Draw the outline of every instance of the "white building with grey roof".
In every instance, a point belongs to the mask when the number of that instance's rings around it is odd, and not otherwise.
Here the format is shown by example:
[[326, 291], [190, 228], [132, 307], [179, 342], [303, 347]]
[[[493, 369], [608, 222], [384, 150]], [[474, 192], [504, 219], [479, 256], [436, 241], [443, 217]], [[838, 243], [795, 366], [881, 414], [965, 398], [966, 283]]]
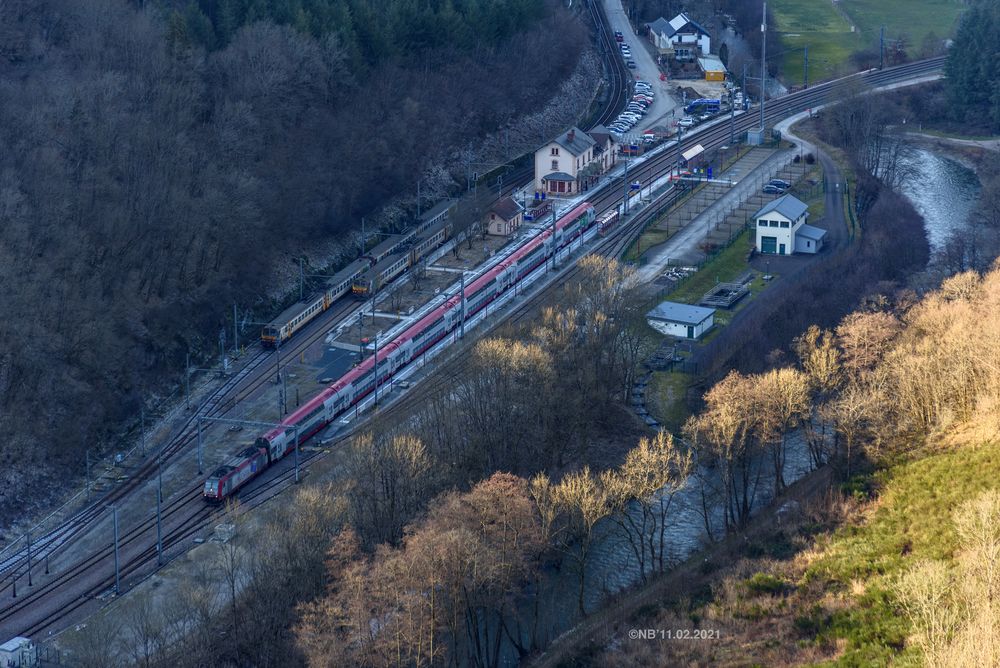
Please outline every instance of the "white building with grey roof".
[[715, 309], [668, 301], [664, 301], [646, 314], [649, 325], [663, 334], [680, 338], [695, 339], [699, 338], [714, 325], [714, 319]]
[[805, 223], [808, 217], [808, 206], [803, 202], [792, 195], [786, 194], [763, 206], [753, 217], [755, 221], [756, 250], [761, 254], [790, 255], [796, 252], [805, 253], [817, 253], [822, 247], [826, 231]]

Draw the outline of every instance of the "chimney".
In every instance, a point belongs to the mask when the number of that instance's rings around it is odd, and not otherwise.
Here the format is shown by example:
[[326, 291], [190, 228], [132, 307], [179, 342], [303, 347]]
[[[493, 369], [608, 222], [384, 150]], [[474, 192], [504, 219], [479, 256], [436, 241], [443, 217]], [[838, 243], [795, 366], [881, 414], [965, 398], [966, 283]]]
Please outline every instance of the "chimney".
[[572, 143], [575, 139], [575, 129], [570, 129], [567, 134], [567, 138], [568, 142]]

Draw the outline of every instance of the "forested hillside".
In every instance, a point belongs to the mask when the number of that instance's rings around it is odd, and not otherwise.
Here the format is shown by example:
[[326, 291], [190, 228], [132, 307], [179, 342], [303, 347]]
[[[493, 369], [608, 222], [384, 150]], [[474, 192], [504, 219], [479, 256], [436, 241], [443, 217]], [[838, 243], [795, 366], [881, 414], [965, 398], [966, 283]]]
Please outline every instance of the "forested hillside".
[[995, 51], [1000, 41], [1000, 0], [973, 0], [964, 15], [955, 38], [956, 48], [950, 49], [946, 69], [949, 102], [953, 115], [959, 120], [988, 132], [1000, 132], [1000, 72], [996, 67]]
[[11, 0], [0, 3], [0, 320], [0, 428], [4, 432], [0, 511], [43, 474], [40, 462], [83, 473], [84, 449], [106, 443], [109, 435], [138, 414], [139, 403], [180, 379], [186, 352], [211, 354], [234, 303], [257, 319], [269, 317], [276, 267], [352, 231], [362, 215], [376, 215], [391, 203], [397, 219], [411, 215], [397, 196], [413, 193], [421, 180], [424, 196], [442, 194], [460, 178], [478, 137], [516, 124], [520, 115], [542, 108], [576, 69], [589, 42], [586, 26], [557, 2], [541, 0], [427, 3], [305, 0], [166, 3], [119, 0]]

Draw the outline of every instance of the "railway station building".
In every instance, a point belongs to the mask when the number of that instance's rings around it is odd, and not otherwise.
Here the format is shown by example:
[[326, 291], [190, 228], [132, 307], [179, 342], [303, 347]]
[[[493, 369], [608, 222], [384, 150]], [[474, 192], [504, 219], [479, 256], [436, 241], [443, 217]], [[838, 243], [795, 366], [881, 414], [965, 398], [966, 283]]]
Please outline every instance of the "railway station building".
[[714, 325], [714, 319], [715, 309], [669, 301], [664, 301], [646, 314], [649, 325], [665, 335], [688, 339], [698, 339]]
[[574, 126], [535, 151], [534, 161], [535, 191], [539, 193], [564, 196], [577, 194], [587, 189], [593, 180], [613, 166], [615, 162], [614, 140], [608, 131], [601, 132], [600, 125], [590, 134]]
[[786, 194], [774, 200], [763, 207], [753, 216], [755, 223], [755, 243], [757, 252], [762, 254], [791, 255], [796, 252], [814, 254], [822, 249], [826, 231], [806, 224], [808, 216], [808, 206], [792, 195]]

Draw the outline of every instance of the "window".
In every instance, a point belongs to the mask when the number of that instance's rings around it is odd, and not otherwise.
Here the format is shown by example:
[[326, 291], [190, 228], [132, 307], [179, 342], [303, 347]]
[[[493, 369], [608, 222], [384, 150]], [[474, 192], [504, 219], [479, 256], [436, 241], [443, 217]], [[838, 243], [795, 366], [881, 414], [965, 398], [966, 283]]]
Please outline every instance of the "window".
[[552, 160], [551, 165], [551, 169], [554, 171], [558, 171], [558, 160]]
[[554, 156], [558, 156], [559, 154], [559, 150], [557, 147], [553, 147], [552, 149], [551, 147], [551, 151], [550, 155]]
[[779, 222], [775, 220], [770, 220], [769, 223], [770, 227], [774, 228], [779, 227]]
[[767, 222], [766, 220], [760, 219], [758, 225], [759, 223], [759, 227], [767, 227]]
[[789, 222], [787, 221], [780, 221], [780, 227], [783, 228], [789, 228]]

